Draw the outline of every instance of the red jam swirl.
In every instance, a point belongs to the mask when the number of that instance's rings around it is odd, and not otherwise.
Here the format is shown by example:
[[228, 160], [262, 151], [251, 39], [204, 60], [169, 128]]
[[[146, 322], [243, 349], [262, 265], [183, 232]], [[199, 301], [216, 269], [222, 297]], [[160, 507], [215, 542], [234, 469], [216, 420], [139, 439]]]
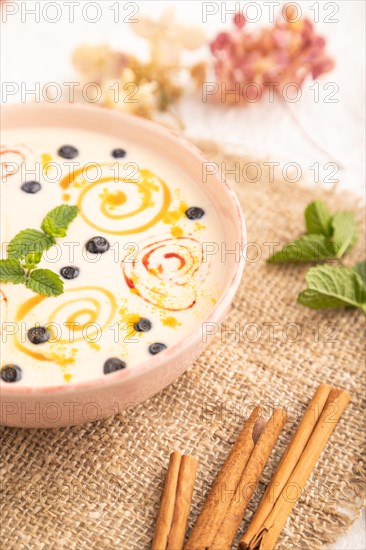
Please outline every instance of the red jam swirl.
[[121, 264], [125, 282], [132, 292], [138, 295], [146, 301], [162, 309], [169, 311], [180, 311], [192, 308], [196, 304], [198, 284], [202, 282], [197, 277], [203, 261], [202, 247], [198, 240], [191, 237], [180, 237], [178, 238], [168, 238], [145, 245], [131, 259], [131, 254], [127, 254]]
[[1, 144], [0, 149], [0, 176], [2, 182], [6, 182], [8, 178], [13, 176], [18, 173], [22, 165], [26, 162], [28, 158], [32, 156], [32, 152], [26, 146], [22, 145], [16, 145], [9, 148]]

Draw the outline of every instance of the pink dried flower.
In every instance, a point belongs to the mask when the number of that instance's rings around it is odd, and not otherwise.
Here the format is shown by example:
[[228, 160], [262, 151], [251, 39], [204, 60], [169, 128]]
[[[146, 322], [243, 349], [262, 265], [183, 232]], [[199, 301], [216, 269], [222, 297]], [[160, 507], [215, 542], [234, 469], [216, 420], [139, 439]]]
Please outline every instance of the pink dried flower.
[[239, 13], [237, 13], [236, 15], [235, 13], [233, 20], [235, 25], [239, 28], [243, 28], [246, 22], [246, 20], [243, 14]]
[[[276, 89], [279, 93], [287, 83], [302, 85], [307, 77], [315, 78], [329, 71], [334, 67], [334, 63], [325, 50], [326, 42], [324, 38], [316, 34], [315, 28], [311, 21], [307, 18], [296, 20], [297, 16], [296, 9], [292, 6], [287, 6], [285, 17], [278, 18], [273, 25], [262, 29], [252, 31], [248, 30], [244, 16], [239, 13], [234, 16], [234, 28], [232, 32], [220, 32], [210, 44], [211, 51], [215, 59], [214, 66], [218, 84], [223, 84], [229, 91], [239, 84], [251, 92], [246, 95], [240, 94], [240, 100], [253, 100], [255, 86], [250, 84], [256, 84], [264, 88], [272, 84], [280, 86]], [[237, 103], [238, 101], [232, 93], [226, 98]]]
[[227, 48], [230, 44], [230, 34], [226, 32], [222, 32], [217, 35], [217, 37], [211, 42], [210, 46], [212, 53], [216, 54], [217, 53], [221, 50], [223, 50]]

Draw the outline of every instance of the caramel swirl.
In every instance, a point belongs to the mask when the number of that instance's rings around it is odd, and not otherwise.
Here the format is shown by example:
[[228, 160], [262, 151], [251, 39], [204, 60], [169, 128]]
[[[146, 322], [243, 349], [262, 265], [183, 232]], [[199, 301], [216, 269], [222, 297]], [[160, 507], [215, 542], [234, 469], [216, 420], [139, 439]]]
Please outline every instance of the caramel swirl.
[[[16, 321], [31, 319], [33, 323], [37, 322], [43, 326], [47, 326], [52, 334], [51, 345], [68, 344], [82, 341], [85, 337], [85, 330], [90, 328], [87, 333], [88, 339], [92, 339], [99, 332], [104, 330], [111, 324], [117, 309], [116, 299], [111, 292], [101, 287], [87, 286], [79, 288], [70, 289], [56, 299], [38, 295], [31, 298], [22, 304], [17, 311]], [[21, 351], [38, 360], [47, 361], [55, 360], [55, 356], [50, 353], [38, 353], [16, 339], [16, 347]], [[46, 323], [42, 312], [38, 308], [46, 300], [50, 307]], [[53, 302], [58, 304], [56, 308], [50, 309]]]
[[[61, 180], [60, 185], [63, 190], [68, 190], [68, 194], [71, 200], [73, 191], [77, 193], [76, 200], [81, 216], [88, 225], [101, 232], [118, 235], [125, 235], [138, 233], [147, 230], [163, 219], [169, 208], [171, 197], [169, 189], [165, 182], [159, 178], [149, 170], [141, 169], [137, 171], [134, 178], [125, 178], [118, 175], [105, 175], [111, 172], [113, 165], [107, 164], [98, 165], [94, 163], [75, 171]], [[95, 181], [90, 181], [90, 170], [94, 170], [102, 175]], [[99, 204], [99, 209], [95, 211], [95, 204]]]

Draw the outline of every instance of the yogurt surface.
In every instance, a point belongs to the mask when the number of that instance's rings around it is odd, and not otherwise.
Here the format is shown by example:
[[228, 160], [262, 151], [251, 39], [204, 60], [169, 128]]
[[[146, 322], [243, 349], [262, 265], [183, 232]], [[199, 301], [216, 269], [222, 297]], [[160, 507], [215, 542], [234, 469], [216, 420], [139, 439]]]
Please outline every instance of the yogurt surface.
[[[112, 136], [73, 129], [40, 127], [2, 132], [0, 156], [2, 166], [1, 203], [1, 223], [2, 257], [6, 258], [6, 245], [18, 232], [27, 228], [39, 229], [44, 218], [49, 211], [62, 204], [79, 205], [79, 214], [71, 224], [65, 238], [57, 239], [57, 244], [45, 252], [38, 267], [64, 274], [64, 293], [56, 297], [47, 297], [34, 293], [21, 284], [1, 284], [2, 328], [2, 366], [17, 365], [22, 375], [14, 384], [27, 387], [56, 386], [110, 376], [115, 368], [131, 369], [182, 340], [207, 317], [220, 296], [225, 279], [225, 265], [218, 250], [223, 240], [223, 230], [218, 214], [204, 191], [186, 174], [164, 157], [135, 142], [119, 142]], [[35, 327], [45, 327], [50, 338], [42, 343], [31, 342], [29, 331]], [[88, 243], [96, 237], [102, 237], [109, 250], [94, 253]], [[66, 145], [76, 149], [78, 153], [71, 159], [61, 158], [60, 151]], [[34, 182], [23, 190], [24, 182]], [[0, 379], [2, 385], [10, 383]]]

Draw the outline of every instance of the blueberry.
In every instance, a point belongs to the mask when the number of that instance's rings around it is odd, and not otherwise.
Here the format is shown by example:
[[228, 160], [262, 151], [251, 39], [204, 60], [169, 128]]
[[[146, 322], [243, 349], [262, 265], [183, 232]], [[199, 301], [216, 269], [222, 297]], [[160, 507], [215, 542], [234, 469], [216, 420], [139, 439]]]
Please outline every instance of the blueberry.
[[86, 244], [86, 249], [91, 253], [96, 254], [101, 253], [101, 254], [106, 252], [109, 250], [110, 246], [109, 242], [103, 237], [99, 236], [96, 236], [89, 240]]
[[26, 181], [21, 185], [21, 189], [25, 192], [29, 194], [34, 194], [41, 190], [41, 185], [39, 182], [35, 181]]
[[190, 220], [194, 220], [202, 218], [205, 213], [203, 209], [199, 207], [191, 207], [187, 209], [185, 213], [188, 219], [189, 218]]
[[75, 278], [79, 276], [80, 272], [80, 270], [78, 267], [72, 266], [64, 266], [60, 271], [61, 276], [65, 279], [70, 280]]
[[58, 151], [58, 155], [63, 158], [66, 159], [70, 160], [76, 157], [79, 153], [79, 151], [74, 147], [70, 145], [65, 145], [61, 147], [60, 147]]
[[106, 374], [112, 373], [122, 369], [126, 368], [126, 363], [123, 361], [117, 358], [109, 358], [104, 364], [103, 372]]
[[5, 382], [10, 383], [16, 382], [20, 380], [22, 376], [22, 372], [21, 368], [16, 365], [10, 364], [3, 366], [0, 371], [0, 375], [1, 379]]
[[139, 332], [147, 332], [152, 329], [152, 324], [150, 320], [146, 318], [140, 318], [139, 321], [134, 324], [134, 329]]
[[154, 343], [150, 345], [148, 349], [150, 354], [155, 355], [166, 349], [167, 347], [165, 344], [161, 343]]
[[32, 343], [37, 345], [40, 344], [47, 342], [50, 338], [50, 334], [48, 330], [44, 327], [39, 326], [29, 329], [28, 334], [28, 338]]
[[122, 158], [126, 156], [126, 151], [124, 149], [118, 148], [116, 149], [114, 149], [111, 154], [115, 158]]

